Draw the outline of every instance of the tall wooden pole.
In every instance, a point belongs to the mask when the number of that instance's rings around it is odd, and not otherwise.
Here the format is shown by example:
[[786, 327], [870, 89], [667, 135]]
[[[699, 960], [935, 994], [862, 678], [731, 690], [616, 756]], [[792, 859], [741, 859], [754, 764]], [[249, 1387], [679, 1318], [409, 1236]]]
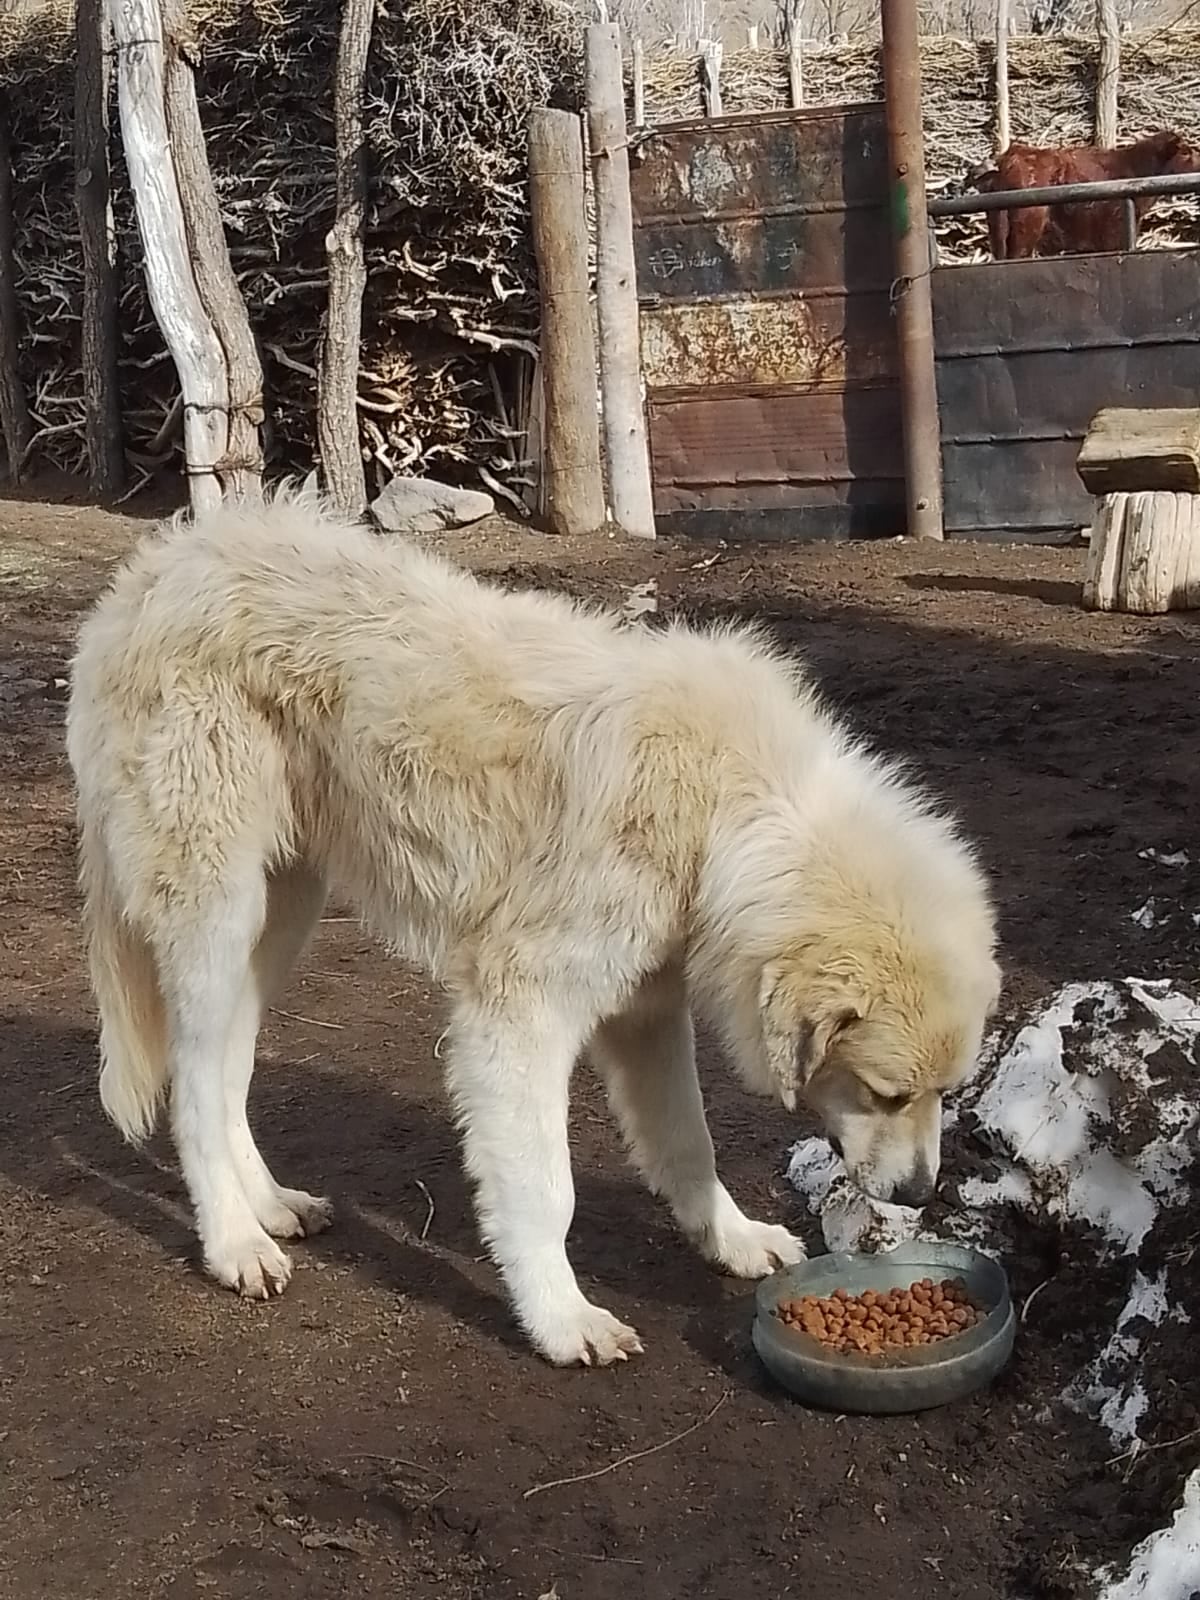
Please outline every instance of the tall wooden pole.
[[121, 131], [142, 245], [150, 302], [179, 376], [183, 399], [184, 443], [192, 509], [198, 513], [219, 507], [223, 494], [219, 474], [225, 462], [228, 439], [229, 389], [223, 349], [210, 323], [193, 274], [190, 248], [168, 132], [165, 104], [165, 53], [163, 21], [157, 0], [114, 0], [112, 7], [113, 34], [117, 55]]
[[1003, 154], [1011, 142], [1010, 87], [1008, 53], [1011, 11], [1010, 0], [997, 0], [995, 55], [995, 91], [996, 99], [994, 144], [996, 155]]
[[345, 0], [335, 75], [336, 216], [326, 240], [329, 276], [329, 298], [319, 357], [318, 400], [318, 433], [325, 486], [336, 505], [349, 515], [363, 512], [368, 501], [359, 432], [357, 402], [363, 296], [366, 284], [364, 241], [367, 194], [367, 174], [362, 119], [364, 88], [376, 0]]
[[1096, 12], [1099, 41], [1096, 111], [1096, 143], [1103, 148], [1113, 148], [1118, 142], [1118, 110], [1120, 63], [1120, 31], [1116, 0], [1097, 0]]
[[601, 468], [595, 345], [589, 294], [588, 237], [585, 209], [583, 144], [579, 118], [568, 111], [538, 109], [531, 114], [527, 131], [532, 233], [538, 271], [541, 327], [539, 369], [534, 381], [541, 384], [540, 457], [545, 515], [553, 531], [568, 535], [594, 532], [605, 522], [605, 500]]
[[74, 146], [77, 215], [83, 264], [83, 302], [81, 310], [81, 354], [85, 399], [85, 429], [90, 488], [98, 497], [116, 496], [124, 485], [125, 465], [119, 382], [118, 278], [110, 190], [108, 92], [108, 13], [104, 0], [78, 0], [75, 19], [76, 51]]
[[208, 159], [196, 90], [193, 63], [199, 50], [183, 0], [163, 0], [166, 47], [165, 100], [167, 123], [197, 289], [224, 356], [230, 397], [227, 450], [220, 474], [223, 490], [239, 500], [261, 496], [264, 461], [259, 429], [264, 420], [263, 372], [247, 309], [231, 261], [220, 206]]
[[596, 285], [604, 427], [613, 520], [632, 537], [655, 537], [652, 485], [641, 386], [640, 339], [629, 176], [628, 138], [625, 113], [619, 25], [592, 24], [586, 33], [586, 94], [596, 213]]
[[10, 113], [7, 95], [0, 90], [0, 429], [3, 433], [9, 477], [15, 482], [21, 477], [34, 432], [24, 388], [19, 373], [19, 315], [16, 294], [12, 153], [9, 135]]
[[924, 164], [917, 0], [889, 0], [882, 6], [884, 79], [889, 150], [895, 274], [892, 297], [897, 326], [905, 460], [907, 531], [912, 537], [944, 538], [939, 423], [933, 337], [930, 248]]

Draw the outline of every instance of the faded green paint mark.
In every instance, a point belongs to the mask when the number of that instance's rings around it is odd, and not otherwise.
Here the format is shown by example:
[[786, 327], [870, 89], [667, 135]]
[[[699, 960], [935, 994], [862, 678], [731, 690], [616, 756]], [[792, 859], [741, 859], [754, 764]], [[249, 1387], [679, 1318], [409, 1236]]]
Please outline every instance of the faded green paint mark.
[[891, 210], [893, 233], [896, 238], [903, 238], [908, 232], [911, 225], [908, 191], [905, 179], [901, 177], [893, 181], [891, 199]]

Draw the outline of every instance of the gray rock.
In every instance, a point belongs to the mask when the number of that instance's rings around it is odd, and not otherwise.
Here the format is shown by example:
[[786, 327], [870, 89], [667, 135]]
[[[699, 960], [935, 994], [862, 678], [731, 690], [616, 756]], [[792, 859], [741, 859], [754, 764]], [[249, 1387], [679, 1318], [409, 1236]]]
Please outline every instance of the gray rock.
[[371, 512], [378, 525], [387, 531], [410, 534], [432, 533], [447, 528], [467, 525], [491, 514], [494, 510], [494, 500], [489, 494], [479, 491], [461, 489], [429, 479], [405, 476], [393, 478], [372, 504]]

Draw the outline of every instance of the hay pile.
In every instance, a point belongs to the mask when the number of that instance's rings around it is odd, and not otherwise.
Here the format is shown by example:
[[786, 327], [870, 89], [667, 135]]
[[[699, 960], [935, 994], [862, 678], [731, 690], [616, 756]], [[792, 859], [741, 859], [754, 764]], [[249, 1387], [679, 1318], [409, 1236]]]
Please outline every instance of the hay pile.
[[[969, 166], [991, 154], [994, 89], [994, 47], [989, 43], [930, 36], [921, 43], [926, 154], [931, 190], [958, 183]], [[1062, 36], [1014, 37], [1008, 51], [1013, 137], [1027, 142], [1053, 144], [1085, 142], [1093, 136], [1097, 49], [1093, 38]], [[1123, 41], [1119, 115], [1122, 142], [1163, 127], [1174, 127], [1200, 141], [1200, 27], [1128, 35]], [[828, 105], [882, 98], [882, 70], [877, 43], [813, 47], [804, 60], [805, 94], [812, 105]], [[744, 50], [725, 54], [721, 71], [722, 102], [727, 113], [786, 108], [789, 102], [785, 52]], [[651, 123], [703, 115], [698, 61], [692, 56], [668, 55], [646, 60], [646, 117]], [[1157, 243], [1200, 244], [1200, 212], [1194, 199], [1159, 201], [1146, 236]], [[987, 252], [983, 218], [953, 218], [938, 224], [942, 256], [966, 257]]]
[[[536, 344], [537, 304], [527, 222], [524, 129], [532, 105], [575, 103], [580, 49], [577, 15], [568, 0], [408, 0], [377, 12], [365, 115], [372, 183], [360, 404], [364, 447], [378, 481], [394, 470], [430, 470], [443, 476], [518, 481], [523, 396]], [[263, 355], [272, 414], [271, 466], [307, 469], [315, 435], [315, 363], [326, 290], [324, 248], [334, 197], [332, 83], [340, 8], [308, 0], [199, 0], [189, 8], [203, 46], [197, 84], [212, 164], [238, 274]], [[0, 86], [8, 90], [12, 116], [20, 297], [27, 330], [25, 379], [41, 433], [33, 466], [77, 473], [84, 463], [79, 344], [82, 269], [75, 224], [71, 154], [72, 52], [70, 11], [62, 4], [0, 15]], [[180, 435], [175, 373], [150, 312], [127, 182], [114, 136], [114, 200], [122, 263], [122, 371], [127, 439], [140, 478], [173, 461]]]

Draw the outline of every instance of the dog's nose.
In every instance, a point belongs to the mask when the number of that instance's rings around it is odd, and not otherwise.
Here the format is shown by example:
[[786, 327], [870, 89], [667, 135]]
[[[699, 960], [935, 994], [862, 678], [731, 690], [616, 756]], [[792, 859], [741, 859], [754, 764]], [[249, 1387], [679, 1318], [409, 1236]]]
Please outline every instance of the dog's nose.
[[919, 1209], [931, 1201], [936, 1191], [936, 1181], [933, 1175], [921, 1169], [895, 1188], [892, 1198], [894, 1204]]

